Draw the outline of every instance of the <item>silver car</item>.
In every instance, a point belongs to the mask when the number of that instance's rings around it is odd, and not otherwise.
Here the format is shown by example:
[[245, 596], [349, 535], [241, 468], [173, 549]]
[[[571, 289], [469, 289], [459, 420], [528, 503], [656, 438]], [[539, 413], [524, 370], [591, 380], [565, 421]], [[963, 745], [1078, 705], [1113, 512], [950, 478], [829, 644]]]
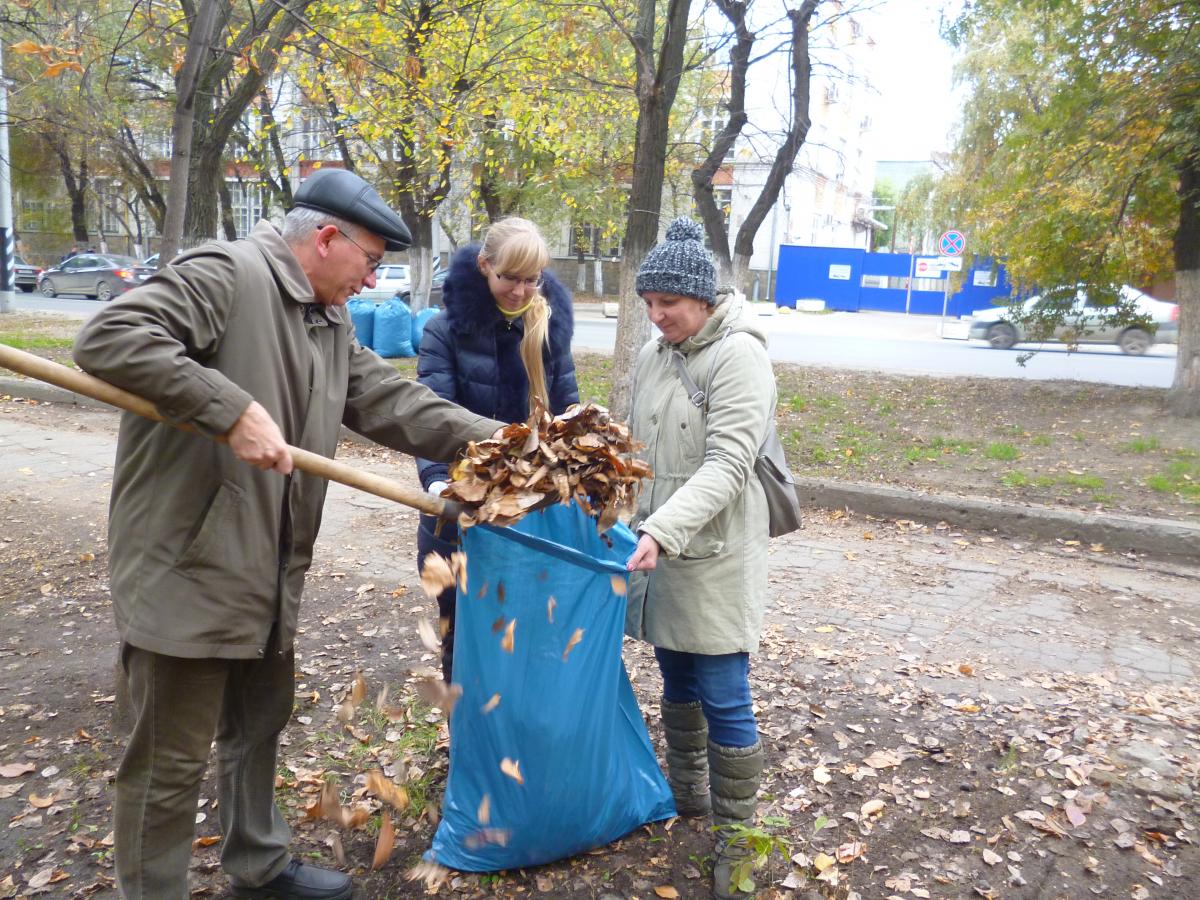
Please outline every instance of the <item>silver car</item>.
[[[985, 340], [995, 349], [1008, 349], [1019, 343], [1061, 342], [1071, 344], [1115, 344], [1126, 354], [1143, 355], [1153, 343], [1176, 343], [1178, 339], [1178, 305], [1158, 300], [1127, 285], [1120, 288], [1116, 295], [1090, 300], [1087, 288], [1077, 289], [1061, 319], [1048, 335], [1038, 333], [1038, 307], [1044, 303], [1049, 308], [1060, 308], [1064, 301], [1034, 296], [1013, 307], [978, 311], [968, 318], [970, 339]], [[1116, 321], [1118, 308], [1130, 310], [1146, 320], [1149, 327]]]
[[145, 279], [137, 270], [137, 261], [131, 257], [118, 255], [89, 253], [85, 252], [76, 255], [47, 270], [40, 276], [39, 283], [42, 294], [51, 298], [61, 294], [78, 294], [106, 301], [139, 285]]

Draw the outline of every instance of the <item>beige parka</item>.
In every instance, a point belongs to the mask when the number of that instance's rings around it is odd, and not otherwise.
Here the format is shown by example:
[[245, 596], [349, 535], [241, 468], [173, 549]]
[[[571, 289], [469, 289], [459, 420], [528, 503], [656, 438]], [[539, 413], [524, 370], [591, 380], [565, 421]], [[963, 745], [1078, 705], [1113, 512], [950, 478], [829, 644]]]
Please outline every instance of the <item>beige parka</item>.
[[[711, 317], [698, 333], [674, 347], [661, 337], [646, 344], [636, 363], [631, 424], [634, 438], [646, 445], [641, 455], [651, 466], [655, 477], [644, 485], [631, 527], [654, 537], [662, 548], [656, 569], [631, 576], [625, 633], [671, 650], [708, 654], [757, 651], [767, 592], [768, 513], [764, 494], [752, 466], [776, 407], [776, 388], [763, 333], [738, 297], [720, 296]], [[683, 353], [691, 379], [708, 394], [707, 412], [693, 405], [672, 361], [673, 348]]]

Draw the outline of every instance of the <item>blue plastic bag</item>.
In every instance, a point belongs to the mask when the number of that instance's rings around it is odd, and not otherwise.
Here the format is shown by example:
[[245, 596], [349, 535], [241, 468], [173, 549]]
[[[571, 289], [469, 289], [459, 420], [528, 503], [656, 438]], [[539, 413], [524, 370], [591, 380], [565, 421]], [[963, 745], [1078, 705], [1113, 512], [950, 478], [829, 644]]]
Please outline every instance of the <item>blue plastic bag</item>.
[[350, 316], [359, 343], [365, 348], [373, 348], [374, 320], [377, 305], [372, 301], [364, 298], [352, 297], [347, 302], [346, 309]]
[[[450, 767], [441, 820], [427, 857], [459, 871], [493, 871], [547, 863], [614, 841], [645, 823], [674, 816], [674, 802], [655, 756], [621, 658], [625, 596], [614, 591], [613, 579], [626, 584], [625, 564], [637, 542], [621, 524], [599, 536], [594, 522], [575, 503], [530, 514], [509, 529], [478, 526], [463, 530], [463, 548], [467, 556], [467, 587], [458, 591], [453, 672], [463, 691], [451, 717]], [[512, 650], [504, 648], [510, 634]]]
[[438, 314], [439, 308], [425, 308], [412, 315], [412, 333], [411, 340], [414, 350], [419, 353], [421, 340], [425, 326], [429, 320]]
[[400, 298], [392, 297], [378, 306], [375, 313], [373, 349], [381, 356], [386, 358], [411, 357], [415, 355], [411, 341], [411, 315], [409, 307]]

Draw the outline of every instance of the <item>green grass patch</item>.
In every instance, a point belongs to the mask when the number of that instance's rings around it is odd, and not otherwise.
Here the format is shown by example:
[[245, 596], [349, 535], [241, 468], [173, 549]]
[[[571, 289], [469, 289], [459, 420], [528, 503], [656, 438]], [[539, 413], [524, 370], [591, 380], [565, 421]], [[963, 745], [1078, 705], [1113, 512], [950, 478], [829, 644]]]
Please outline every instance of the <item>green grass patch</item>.
[[1005, 473], [1001, 478], [1001, 482], [1008, 487], [1027, 487], [1033, 482], [1029, 475], [1021, 471], [1015, 470]]
[[987, 459], [999, 461], [1013, 461], [1020, 458], [1020, 451], [1013, 445], [1008, 443], [998, 442], [990, 443], [984, 448], [984, 454]]
[[1067, 486], [1095, 490], [1105, 487], [1106, 482], [1103, 478], [1093, 475], [1077, 475], [1069, 472], [1068, 475], [1060, 476], [1059, 483]]
[[1035, 446], [1052, 446], [1052, 440], [1049, 435], [1040, 434], [1032, 436], [1030, 443]]
[[0, 342], [14, 348], [30, 352], [39, 351], [70, 351], [74, 342], [74, 338], [68, 338], [44, 336], [28, 336], [5, 332], [0, 332]]
[[1164, 470], [1148, 477], [1145, 482], [1146, 486], [1157, 492], [1175, 494], [1187, 502], [1200, 503], [1200, 464], [1188, 458], [1171, 461]]
[[936, 453], [954, 453], [960, 455], [971, 455], [978, 447], [978, 443], [969, 441], [950, 439], [938, 435], [932, 438], [929, 443], [929, 448]]
[[1143, 454], [1160, 449], [1160, 441], [1156, 438], [1141, 438], [1139, 437], [1132, 440], [1119, 448], [1122, 452], [1134, 454]]

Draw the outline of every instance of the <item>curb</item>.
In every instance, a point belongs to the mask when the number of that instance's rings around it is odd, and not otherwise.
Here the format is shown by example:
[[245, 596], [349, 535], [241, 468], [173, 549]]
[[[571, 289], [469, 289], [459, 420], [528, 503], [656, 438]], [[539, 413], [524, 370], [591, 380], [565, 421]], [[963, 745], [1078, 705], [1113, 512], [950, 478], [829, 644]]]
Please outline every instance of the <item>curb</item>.
[[1020, 539], [1075, 540], [1084, 543], [1099, 543], [1111, 550], [1129, 552], [1160, 560], [1193, 563], [1200, 562], [1200, 526], [1183, 521], [1104, 513], [1090, 513], [1031, 504], [1018, 504], [977, 497], [930, 493], [878, 485], [847, 482], [829, 482], [817, 479], [796, 477], [796, 488], [802, 504], [822, 508], [847, 508], [857, 513], [882, 517], [941, 522], [978, 531], [993, 531]]
[[[1017, 504], [977, 497], [930, 493], [879, 485], [796, 477], [796, 490], [803, 506], [831, 509], [847, 508], [859, 514], [937, 522], [1024, 539], [1075, 540], [1086, 543], [1099, 543], [1112, 550], [1134, 553], [1155, 559], [1196, 564], [1200, 559], [1200, 526], [1182, 521], [1102, 513], [1089, 513], [1030, 504]], [[33, 379], [0, 377], [0, 394], [98, 409], [113, 409], [109, 405]], [[343, 438], [362, 439], [343, 428]]]

